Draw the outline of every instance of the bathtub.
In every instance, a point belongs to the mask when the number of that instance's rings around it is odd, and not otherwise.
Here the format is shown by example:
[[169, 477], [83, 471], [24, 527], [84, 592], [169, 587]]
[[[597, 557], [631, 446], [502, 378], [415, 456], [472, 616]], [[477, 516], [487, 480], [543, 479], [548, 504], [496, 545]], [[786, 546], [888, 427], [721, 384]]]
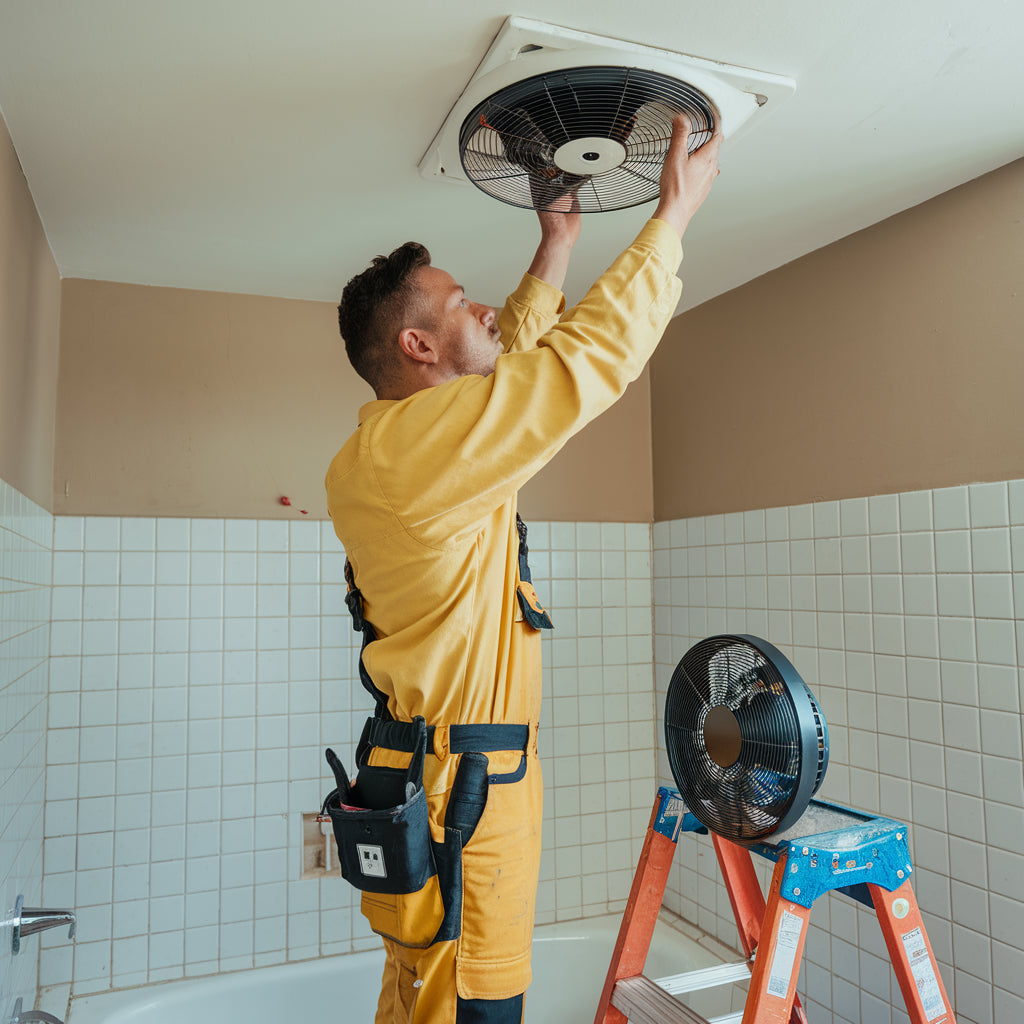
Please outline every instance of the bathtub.
[[[134, 989], [72, 998], [67, 1024], [216, 1024], [226, 1021], [268, 1024], [291, 1020], [336, 1021], [340, 1024], [372, 1024], [384, 952], [376, 950], [201, 978], [155, 984]], [[526, 1021], [532, 1024], [592, 1024], [620, 922], [616, 915], [537, 927], [534, 938], [533, 981], [526, 998]], [[654, 979], [722, 962], [712, 940], [694, 940], [664, 919], [658, 922], [645, 973]], [[691, 1001], [706, 1017], [731, 1010], [729, 991], [714, 992], [718, 1005], [709, 1004], [707, 992], [700, 1006], [697, 993]]]

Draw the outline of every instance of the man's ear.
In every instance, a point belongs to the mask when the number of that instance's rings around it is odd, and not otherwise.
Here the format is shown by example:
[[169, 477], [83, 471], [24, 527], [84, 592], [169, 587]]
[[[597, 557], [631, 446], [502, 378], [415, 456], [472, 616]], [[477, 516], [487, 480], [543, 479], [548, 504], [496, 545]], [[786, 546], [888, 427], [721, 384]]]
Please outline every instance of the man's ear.
[[436, 364], [439, 359], [434, 337], [432, 333], [420, 328], [404, 328], [399, 332], [398, 340], [401, 351], [413, 361], [426, 364]]

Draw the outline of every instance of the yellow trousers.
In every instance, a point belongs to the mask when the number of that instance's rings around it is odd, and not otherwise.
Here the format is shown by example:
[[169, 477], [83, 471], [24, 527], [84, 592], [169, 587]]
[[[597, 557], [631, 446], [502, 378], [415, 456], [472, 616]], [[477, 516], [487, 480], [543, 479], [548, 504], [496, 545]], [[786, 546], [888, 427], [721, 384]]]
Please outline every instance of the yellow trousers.
[[[525, 993], [531, 979], [530, 959], [539, 868], [543, 790], [540, 768], [534, 741], [528, 753], [525, 776], [511, 783], [491, 782], [484, 814], [462, 854], [461, 933], [455, 941], [432, 943], [444, 913], [436, 877], [422, 891], [408, 895], [362, 894], [362, 910], [372, 929], [384, 938], [386, 960], [375, 1024], [460, 1024], [463, 1020], [508, 1022], [509, 1005], [496, 1005]], [[445, 770], [433, 771], [437, 764], [428, 754], [424, 778], [430, 810], [430, 825], [436, 841], [442, 838], [444, 813], [459, 754], [446, 758]], [[491, 776], [512, 775], [520, 765], [521, 751], [487, 754]], [[370, 758], [375, 763], [395, 761], [394, 753], [376, 748]], [[494, 1001], [498, 1016], [488, 1017], [480, 1002]]]

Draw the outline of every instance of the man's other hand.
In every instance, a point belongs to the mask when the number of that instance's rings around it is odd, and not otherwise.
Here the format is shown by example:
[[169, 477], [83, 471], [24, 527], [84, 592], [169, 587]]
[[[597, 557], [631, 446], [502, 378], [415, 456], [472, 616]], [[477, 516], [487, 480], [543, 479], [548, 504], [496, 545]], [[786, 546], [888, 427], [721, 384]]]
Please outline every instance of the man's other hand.
[[566, 275], [572, 250], [580, 235], [582, 220], [578, 199], [574, 193], [567, 193], [548, 205], [546, 209], [537, 211], [541, 232], [541, 241], [528, 271], [533, 276], [561, 289]]
[[553, 242], [567, 243], [570, 248], [577, 242], [581, 230], [582, 220], [578, 198], [574, 191], [564, 195], [555, 200], [545, 209], [537, 211], [541, 229], [542, 238], [548, 238]]
[[719, 171], [718, 156], [722, 138], [720, 128], [711, 139], [691, 154], [687, 150], [692, 123], [685, 114], [675, 116], [671, 143], [663, 165], [660, 182], [660, 201], [653, 216], [670, 224], [682, 236], [691, 218], [704, 201]]

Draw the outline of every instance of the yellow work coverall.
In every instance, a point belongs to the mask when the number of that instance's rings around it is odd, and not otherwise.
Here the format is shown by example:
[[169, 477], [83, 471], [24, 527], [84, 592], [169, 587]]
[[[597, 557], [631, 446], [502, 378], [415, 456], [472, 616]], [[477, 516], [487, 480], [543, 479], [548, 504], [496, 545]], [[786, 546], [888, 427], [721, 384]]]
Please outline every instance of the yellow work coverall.
[[[377, 1023], [454, 1024], [457, 1000], [507, 1000], [527, 990], [540, 854], [542, 783], [535, 739], [541, 704], [540, 634], [523, 621], [516, 595], [518, 576], [517, 491], [580, 429], [615, 402], [641, 372], [674, 312], [682, 286], [676, 274], [682, 255], [678, 237], [666, 223], [653, 219], [561, 322], [564, 299], [557, 289], [527, 274], [498, 317], [505, 349], [490, 376], [469, 375], [416, 393], [400, 401], [376, 400], [360, 408], [358, 428], [332, 462], [326, 480], [329, 511], [365, 601], [364, 613], [379, 635], [365, 650], [365, 666], [395, 719], [409, 721], [418, 714], [435, 727], [459, 723], [526, 723], [531, 726], [526, 775], [512, 784], [491, 785], [482, 819], [463, 851], [463, 910], [461, 936], [455, 941], [430, 944], [443, 914], [435, 880], [411, 896], [363, 894], [362, 911], [383, 939], [387, 955]], [[446, 730], [437, 728], [423, 769], [432, 836], [441, 841], [446, 803], [461, 755], [448, 753]], [[492, 773], [515, 773], [522, 751], [487, 753]], [[369, 763], [405, 767], [410, 755], [377, 747]]]

